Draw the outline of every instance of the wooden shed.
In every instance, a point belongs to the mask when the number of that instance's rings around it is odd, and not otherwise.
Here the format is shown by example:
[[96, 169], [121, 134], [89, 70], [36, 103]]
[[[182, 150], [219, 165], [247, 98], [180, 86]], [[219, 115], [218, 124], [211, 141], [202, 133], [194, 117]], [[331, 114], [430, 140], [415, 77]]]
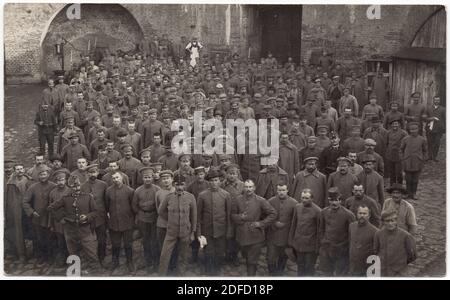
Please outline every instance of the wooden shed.
[[422, 95], [422, 102], [427, 105], [431, 105], [433, 96], [438, 95], [441, 97], [441, 102], [444, 106], [446, 102], [446, 18], [445, 9], [439, 9], [429, 17], [419, 29], [411, 43], [411, 47], [406, 48], [393, 55], [393, 64], [392, 99], [396, 100], [405, 105], [410, 104], [410, 96], [412, 92], [420, 92]]

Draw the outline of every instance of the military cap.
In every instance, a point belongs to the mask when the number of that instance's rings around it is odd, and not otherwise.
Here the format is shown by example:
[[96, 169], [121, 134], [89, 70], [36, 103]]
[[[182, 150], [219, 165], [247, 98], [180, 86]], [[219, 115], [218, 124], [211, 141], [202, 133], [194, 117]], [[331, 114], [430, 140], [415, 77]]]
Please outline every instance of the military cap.
[[389, 124], [392, 124], [394, 122], [399, 122], [402, 120], [398, 117], [394, 117], [393, 119], [389, 121]]
[[352, 112], [352, 108], [348, 107], [345, 107], [344, 110], [344, 112]]
[[321, 82], [321, 77], [320, 79], [319, 77], [315, 79], [315, 82]]
[[70, 120], [74, 120], [76, 119], [72, 116], [70, 114], [69, 116], [65, 116], [64, 120], [66, 121]]
[[348, 163], [349, 164], [353, 163], [352, 162], [349, 158], [345, 157], [340, 157], [337, 159], [338, 163], [339, 163], [344, 161]]
[[231, 104], [232, 109], [233, 108], [235, 108], [239, 107], [239, 102], [235, 101], [234, 100]]
[[235, 164], [229, 164], [231, 165], [227, 165], [225, 169], [225, 171], [229, 172], [228, 171], [233, 169], [234, 171], [234, 169], [239, 170], [239, 166]]
[[317, 128], [318, 131], [322, 129], [323, 131], [323, 129], [328, 130], [328, 126], [326, 125], [318, 125]]
[[205, 167], [201, 166], [197, 167], [194, 169], [195, 174], [202, 173], [200, 172], [205, 172]]
[[372, 123], [377, 123], [381, 122], [381, 121], [378, 115], [373, 115], [375, 116], [372, 116], [370, 120], [371, 120]]
[[313, 160], [317, 162], [319, 159], [318, 157], [308, 157], [304, 159], [303, 162], [306, 163], [308, 161]]
[[381, 214], [381, 220], [383, 221], [392, 216], [397, 215], [397, 211], [393, 209], [387, 209], [389, 210], [384, 210]]
[[389, 107], [390, 107], [395, 104], [398, 106], [400, 106], [400, 103], [397, 101], [394, 100], [389, 103]]
[[351, 126], [352, 128], [352, 130], [360, 130], [361, 129], [361, 125], [357, 124]]
[[149, 111], [149, 114], [156, 114], [157, 113], [157, 109], [153, 108], [149, 109], [148, 113]]
[[9, 169], [13, 167], [15, 167], [13, 166], [17, 163], [13, 160], [9, 159], [5, 159], [4, 162], [5, 169]]
[[157, 166], [163, 166], [163, 163], [159, 162], [154, 162], [156, 163], [151, 163], [150, 166], [154, 168]]
[[332, 187], [328, 189], [328, 197], [331, 201], [331, 199], [336, 200], [340, 200], [338, 199], [342, 196], [341, 195], [339, 191], [338, 187]]
[[337, 79], [341, 78], [337, 75], [336, 75], [331, 78], [333, 79]]
[[167, 169], [168, 170], [162, 170], [160, 173], [160, 177], [167, 176], [173, 177], [174, 175], [172, 171]]
[[222, 84], [220, 83], [219, 82], [216, 86], [217, 89], [223, 89], [224, 88]]
[[413, 121], [412, 122], [408, 122], [408, 128], [410, 128], [412, 126], [416, 126], [420, 127], [420, 126], [419, 122]]
[[269, 104], [267, 104], [263, 106], [263, 109], [270, 110], [268, 109], [272, 109], [272, 106]]
[[139, 169], [139, 173], [143, 175], [146, 174], [150, 173], [154, 173], [154, 167], [150, 166], [145, 166], [143, 167], [142, 167]]
[[407, 192], [403, 185], [399, 183], [395, 183], [393, 184], [387, 189], [385, 190], [389, 193], [393, 193], [391, 192], [398, 191], [402, 193], [402, 194], [406, 194]]
[[310, 136], [308, 137], [307, 138], [308, 143], [310, 141], [317, 141], [317, 137], [313, 136]]
[[105, 145], [101, 144], [98, 146], [98, 151], [105, 150], [106, 149]]
[[121, 128], [121, 130], [120, 128], [117, 134], [118, 137], [123, 137], [127, 136], [127, 131], [125, 129]]
[[223, 116], [223, 114], [221, 110], [220, 109], [216, 109], [214, 112], [214, 116]]
[[62, 159], [60, 155], [55, 153], [55, 154], [52, 155], [49, 160], [51, 161], [49, 162], [54, 162], [55, 160], [62, 161]]
[[69, 135], [69, 139], [75, 138], [75, 137], [79, 138], [79, 136], [78, 132], [74, 131], [72, 131]]
[[210, 180], [214, 178], [220, 177], [223, 175], [218, 171], [220, 170], [215, 169], [211, 169], [208, 173], [206, 177], [206, 180]]
[[369, 138], [364, 140], [364, 144], [367, 145], [376, 146], [377, 144], [375, 140]]
[[89, 165], [84, 169], [88, 172], [91, 172], [89, 171], [95, 172], [99, 170], [99, 165], [97, 164], [93, 164]]
[[377, 99], [377, 97], [375, 93], [371, 93], [369, 99]]
[[189, 161], [191, 159], [191, 155], [189, 154], [180, 154], [178, 158], [179, 161], [183, 160], [183, 158], [189, 158]]
[[374, 156], [370, 154], [367, 154], [363, 156], [361, 160], [361, 163], [372, 162], [376, 162], [376, 160]]
[[185, 184], [186, 180], [184, 176], [180, 174], [176, 174], [174, 177], [174, 181], [175, 185], [181, 185]]
[[214, 107], [207, 107], [205, 110], [205, 112], [213, 110], [214, 112]]
[[68, 171], [62, 170], [58, 170], [53, 173], [53, 177], [57, 180], [64, 178], [65, 179], [67, 178], [69, 174]]

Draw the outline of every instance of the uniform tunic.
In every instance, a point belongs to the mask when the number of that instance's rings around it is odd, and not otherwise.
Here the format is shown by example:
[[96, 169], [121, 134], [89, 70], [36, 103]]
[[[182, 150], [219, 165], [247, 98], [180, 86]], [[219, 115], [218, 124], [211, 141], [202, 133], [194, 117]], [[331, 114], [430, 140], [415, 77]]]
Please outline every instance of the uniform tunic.
[[399, 228], [403, 229], [411, 234], [415, 234], [417, 228], [417, 224], [415, 211], [413, 206], [408, 202], [402, 199], [398, 205], [391, 197], [385, 201], [382, 211], [386, 211], [395, 210], [398, 216], [397, 221]]
[[384, 181], [382, 176], [375, 171], [368, 173], [364, 171], [357, 176], [359, 181], [363, 186], [366, 195], [374, 199], [381, 207], [384, 202]]
[[428, 155], [428, 148], [426, 140], [424, 137], [419, 135], [416, 138], [410, 135], [401, 140], [400, 151], [400, 155], [404, 171], [414, 172], [421, 171], [424, 165], [424, 162]]
[[298, 201], [300, 201], [301, 197], [301, 193], [303, 189], [308, 188], [312, 190], [313, 196], [313, 202], [320, 207], [324, 207], [326, 204], [327, 191], [326, 186], [327, 186], [326, 179], [325, 175], [316, 170], [310, 173], [304, 170], [297, 174], [295, 179], [294, 184], [290, 190], [289, 195]]
[[89, 162], [90, 159], [90, 155], [89, 151], [85, 145], [79, 143], [75, 145], [69, 144], [62, 149], [61, 155], [62, 159], [65, 164], [66, 168], [70, 171], [74, 171], [77, 167], [77, 160], [82, 157], [86, 158]]
[[362, 225], [356, 221], [350, 224], [349, 232], [350, 248], [350, 274], [358, 276], [365, 275], [368, 267], [367, 258], [374, 253], [373, 243], [375, 234], [378, 230], [377, 228], [368, 222]]
[[[50, 205], [61, 200], [64, 196], [69, 194], [71, 193], [71, 189], [66, 186], [65, 185], [62, 189], [58, 187], [56, 187], [50, 192], [49, 197], [49, 205]], [[63, 224], [62, 224], [57, 220], [56, 219], [54, 214], [50, 214], [49, 217], [49, 222], [52, 229], [57, 233], [63, 234], [64, 233], [63, 228]]]
[[106, 210], [109, 214], [109, 220], [108, 224], [110, 230], [121, 232], [129, 230], [133, 228], [134, 224], [134, 214], [132, 208], [132, 202], [134, 190], [125, 184], [120, 187], [113, 185], [108, 187], [106, 191]]
[[27, 216], [30, 217], [33, 215], [33, 212], [37, 212], [40, 216], [39, 217], [33, 216], [32, 219], [32, 225], [38, 225], [45, 228], [49, 228], [49, 217], [48, 213], [47, 208], [49, 204], [49, 194], [57, 185], [53, 183], [48, 181], [44, 183], [39, 182], [32, 184], [27, 190], [23, 199], [23, 208]]
[[312, 202], [310, 206], [306, 206], [301, 203], [299, 203], [294, 209], [293, 217], [289, 235], [289, 245], [293, 247], [298, 252], [313, 252], [318, 253], [320, 246], [319, 233], [321, 213], [321, 208]]
[[157, 185], [151, 184], [150, 186], [142, 185], [138, 187], [135, 191], [133, 196], [132, 207], [138, 221], [149, 223], [156, 223], [158, 214], [158, 208], [156, 204], [156, 194], [160, 189]]
[[341, 206], [336, 210], [332, 209], [331, 207], [327, 207], [321, 211], [320, 232], [321, 243], [322, 245], [326, 244], [339, 251], [348, 247], [349, 241], [349, 229], [350, 223], [355, 222], [355, 217], [353, 213], [347, 209]]
[[158, 213], [161, 218], [167, 222], [167, 226], [166, 239], [168, 235], [173, 238], [179, 238], [183, 239], [188, 237], [191, 233], [196, 231], [197, 219], [197, 208], [196, 201], [193, 195], [187, 192], [183, 192], [179, 194], [175, 192], [167, 195], [159, 206]]
[[232, 227], [230, 226], [231, 206], [232, 206], [231, 195], [223, 189], [220, 188], [216, 191], [211, 189], [207, 189], [200, 193], [197, 199], [197, 236], [202, 236], [214, 238], [230, 237]]
[[282, 228], [276, 228], [274, 224], [270, 225], [267, 229], [266, 235], [267, 243], [273, 244], [279, 247], [285, 247], [288, 245], [289, 233], [291, 228], [293, 216], [295, 211], [295, 208], [298, 203], [296, 200], [288, 196], [284, 200], [277, 196], [268, 199], [269, 204], [275, 209], [277, 216], [274, 222], [278, 221], [284, 224]]
[[95, 181], [88, 180], [88, 181], [84, 183], [81, 187], [81, 191], [85, 193], [92, 194], [94, 198], [96, 204], [97, 212], [97, 217], [95, 223], [97, 227], [106, 223], [106, 205], [105, 200], [107, 185], [104, 181], [96, 179]]

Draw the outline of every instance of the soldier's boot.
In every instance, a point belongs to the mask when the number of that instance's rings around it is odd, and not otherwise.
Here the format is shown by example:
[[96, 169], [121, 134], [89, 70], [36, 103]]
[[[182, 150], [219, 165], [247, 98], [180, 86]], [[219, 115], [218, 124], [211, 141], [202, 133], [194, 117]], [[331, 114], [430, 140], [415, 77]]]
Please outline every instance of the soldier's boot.
[[268, 271], [270, 276], [277, 276], [277, 266], [274, 264], [268, 264]]
[[192, 257], [190, 263], [194, 264], [198, 262], [198, 256], [200, 244], [199, 243], [197, 240], [194, 240], [191, 244], [192, 253]]
[[287, 262], [287, 257], [283, 257], [279, 258], [277, 269], [277, 276], [282, 276], [285, 270]]
[[113, 271], [119, 266], [119, 262], [120, 248], [114, 247], [112, 249], [112, 260], [111, 271]]
[[134, 273], [136, 270], [135, 266], [133, 262], [132, 249], [131, 247], [126, 247], [125, 250], [126, 258], [127, 262], [127, 266], [128, 270], [130, 273]]
[[256, 276], [257, 266], [256, 264], [247, 264], [247, 274], [249, 277], [252, 276]]
[[208, 255], [205, 255], [205, 274], [210, 276], [213, 275], [214, 269], [212, 257]]

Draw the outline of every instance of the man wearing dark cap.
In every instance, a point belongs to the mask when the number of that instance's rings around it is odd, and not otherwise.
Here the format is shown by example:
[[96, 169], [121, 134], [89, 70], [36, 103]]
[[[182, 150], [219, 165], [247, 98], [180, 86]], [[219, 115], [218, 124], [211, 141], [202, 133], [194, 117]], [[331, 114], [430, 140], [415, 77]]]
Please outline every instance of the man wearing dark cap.
[[361, 125], [361, 120], [357, 118], [352, 115], [352, 109], [350, 108], [344, 108], [344, 111], [342, 116], [337, 120], [336, 125], [336, 131], [339, 136], [343, 141], [347, 138], [351, 136], [351, 132], [354, 125]]
[[384, 175], [384, 161], [380, 154], [376, 153], [374, 150], [377, 144], [374, 140], [369, 138], [364, 140], [364, 144], [365, 150], [361, 152], [357, 153], [357, 162], [361, 164], [362, 160], [368, 155], [369, 155], [373, 156], [375, 160], [375, 164], [374, 169], [376, 171], [382, 176]]
[[350, 159], [344, 157], [340, 157], [337, 159], [338, 163], [337, 170], [329, 175], [327, 184], [328, 188], [334, 187], [338, 187], [339, 191], [341, 192], [341, 196], [343, 201], [352, 196], [353, 187], [358, 181], [357, 177], [349, 172], [349, 168], [351, 163]]
[[288, 187], [287, 183], [283, 181], [279, 181], [277, 184], [277, 194], [268, 200], [269, 204], [276, 210], [277, 217], [272, 225], [267, 228], [266, 236], [267, 250], [267, 260], [269, 275], [274, 276], [281, 276], [285, 269], [288, 257], [285, 253], [285, 250], [288, 245], [288, 239], [294, 213], [295, 207], [298, 203], [296, 200], [288, 196]]
[[142, 143], [141, 148], [142, 149], [146, 148], [153, 144], [153, 138], [156, 133], [159, 133], [163, 141], [164, 137], [162, 136], [163, 132], [164, 124], [158, 120], [157, 119], [157, 110], [153, 108], [149, 110], [149, 116], [148, 120], [144, 121], [142, 125], [141, 139]]
[[338, 135], [334, 133], [330, 135], [331, 146], [327, 148], [322, 151], [319, 157], [319, 170], [328, 177], [332, 173], [336, 171], [338, 164], [338, 157], [345, 157], [345, 152], [340, 145], [340, 139]]
[[86, 169], [88, 176], [88, 181], [81, 185], [81, 191], [84, 193], [93, 195], [97, 210], [97, 215], [95, 221], [95, 229], [97, 240], [97, 256], [100, 263], [102, 266], [106, 253], [106, 222], [107, 218], [106, 209], [106, 200], [105, 200], [107, 185], [104, 181], [97, 179], [99, 175], [99, 165], [95, 164], [90, 164]]
[[57, 220], [63, 224], [65, 238], [69, 255], [79, 255], [80, 244], [90, 262], [97, 262], [97, 249], [96, 238], [94, 233], [95, 223], [97, 212], [95, 201], [93, 195], [81, 192], [81, 184], [77, 176], [71, 176], [68, 181], [68, 185], [71, 190], [56, 201], [49, 205], [48, 209], [53, 212], [58, 216]]
[[38, 128], [39, 145], [40, 149], [40, 153], [44, 155], [45, 153], [45, 145], [48, 144], [48, 154], [50, 158], [54, 153], [54, 137], [57, 130], [57, 122], [56, 115], [52, 109], [47, 102], [42, 102], [37, 113], [35, 118], [34, 123]]
[[112, 272], [119, 266], [119, 260], [122, 241], [123, 240], [127, 263], [127, 268], [131, 274], [136, 270], [133, 262], [133, 252], [132, 248], [133, 236], [133, 229], [135, 221], [134, 217], [134, 213], [132, 209], [132, 202], [134, 191], [133, 189], [123, 183], [123, 175], [117, 171], [112, 174], [112, 179], [113, 185], [107, 188], [105, 198], [106, 206], [106, 210], [108, 218], [108, 224], [112, 247]]
[[313, 194], [311, 189], [304, 189], [301, 193], [301, 197], [299, 203], [295, 206], [291, 225], [289, 233], [289, 244], [295, 251], [297, 267], [297, 272], [298, 276], [313, 276], [315, 271], [315, 266], [320, 246], [319, 233], [321, 210], [313, 201]]
[[384, 202], [384, 182], [383, 178], [379, 173], [374, 170], [375, 164], [375, 159], [373, 155], [367, 155], [362, 158], [361, 162], [364, 169], [357, 177], [359, 181], [363, 186], [366, 194], [367, 195], [372, 198], [378, 203], [381, 208]]
[[260, 171], [256, 183], [256, 188], [255, 193], [260, 196], [266, 199], [269, 199], [275, 196], [277, 192], [277, 185], [279, 181], [284, 181], [289, 187], [292, 183], [288, 173], [280, 167], [278, 166], [276, 158], [274, 163], [269, 165], [265, 168]]
[[142, 167], [139, 171], [143, 180], [143, 185], [139, 186], [134, 193], [132, 207], [137, 219], [137, 225], [141, 234], [146, 268], [148, 273], [154, 273], [158, 261], [157, 257], [158, 253], [157, 249], [158, 249], [156, 234], [156, 225], [158, 208], [156, 205], [156, 194], [160, 189], [159, 187], [153, 184], [153, 175], [154, 169], [151, 167]]
[[212, 169], [207, 175], [207, 180], [209, 183], [209, 187], [198, 195], [197, 200], [197, 222], [196, 235], [201, 247], [204, 248], [205, 258], [205, 271], [207, 275], [218, 275], [225, 258], [226, 240], [232, 236], [232, 229], [230, 216], [232, 203], [231, 196], [228, 192], [221, 188], [221, 182], [220, 180], [221, 174], [217, 169]]
[[250, 180], [246, 180], [244, 183], [244, 193], [236, 199], [232, 206], [231, 218], [236, 227], [236, 239], [246, 260], [247, 270], [247, 276], [256, 276], [257, 265], [262, 247], [265, 241], [264, 229], [274, 222], [276, 218], [276, 214], [275, 210], [267, 201], [267, 200], [255, 194], [255, 184]]
[[376, 142], [376, 146], [374, 150], [375, 152], [379, 154], [383, 157], [385, 157], [386, 142], [387, 136], [387, 130], [382, 127], [381, 125], [381, 121], [378, 116], [372, 116], [371, 118], [371, 122], [370, 127], [365, 130], [362, 137], [365, 139], [369, 139], [368, 138], [372, 139]]
[[386, 150], [385, 155], [386, 161], [385, 161], [388, 172], [389, 170], [390, 185], [396, 183], [403, 184], [403, 175], [401, 162], [399, 154], [400, 145], [402, 140], [408, 135], [407, 132], [400, 127], [400, 119], [391, 118], [390, 127], [386, 135]]
[[305, 169], [296, 174], [294, 183], [290, 189], [289, 195], [295, 199], [300, 199], [302, 191], [306, 188], [312, 189], [314, 203], [322, 208], [326, 206], [326, 186], [327, 184], [325, 175], [318, 171], [317, 167], [318, 157], [308, 157], [304, 159]]
[[380, 258], [381, 266], [381, 276], [386, 276], [390, 277], [397, 276], [402, 276], [402, 272], [406, 267], [407, 265], [415, 260], [417, 256], [416, 243], [413, 236], [406, 231], [398, 227], [397, 218], [398, 220], [397, 214], [394, 209], [388, 211], [384, 211], [381, 216], [383, 224], [382, 229], [375, 234], [374, 241], [374, 253]]
[[368, 206], [360, 205], [357, 208], [356, 219], [358, 220], [350, 224], [349, 231], [349, 241], [350, 245], [349, 260], [349, 275], [363, 277], [367, 276], [367, 271], [370, 265], [367, 261], [368, 257], [375, 254], [373, 244], [375, 234], [379, 229], [369, 222], [371, 212]]
[[341, 204], [341, 196], [337, 187], [333, 187], [328, 190], [328, 200], [329, 206], [323, 209], [321, 213], [321, 217], [319, 233], [320, 239], [320, 246], [319, 259], [320, 263], [319, 268], [325, 276], [344, 276], [348, 273], [349, 255], [349, 227], [351, 223], [355, 221], [355, 217], [353, 213], [345, 208]]
[[381, 224], [380, 218], [380, 214], [381, 208], [377, 201], [373, 199], [365, 194], [364, 186], [359, 183], [355, 183], [352, 191], [353, 195], [345, 200], [343, 204], [349, 210], [354, 214], [357, 215], [358, 207], [363, 206], [368, 207], [370, 212], [369, 221], [373, 226], [379, 227]]
[[412, 235], [415, 235], [417, 230], [417, 223], [416, 216], [414, 208], [410, 203], [403, 199], [402, 200], [402, 195], [405, 195], [407, 192], [402, 184], [395, 183], [386, 191], [391, 194], [391, 198], [386, 199], [382, 211], [388, 211], [392, 210], [396, 211], [397, 215], [397, 225], [402, 229], [408, 232]]
[[178, 253], [178, 266], [177, 271], [179, 275], [184, 275], [186, 270], [189, 244], [194, 240], [197, 222], [197, 207], [195, 197], [191, 194], [185, 191], [185, 179], [181, 174], [174, 177], [175, 183], [175, 192], [167, 195], [162, 201], [158, 210], [158, 214], [162, 220], [166, 220], [167, 230], [161, 252], [159, 271], [159, 276], [166, 276], [168, 270], [171, 257], [173, 250], [177, 245]]
[[30, 177], [25, 174], [25, 170], [23, 165], [19, 163], [9, 162], [5, 161], [5, 170], [12, 166], [13, 173], [9, 176], [5, 173], [6, 186], [5, 184], [6, 191], [4, 195], [5, 197], [5, 224], [4, 222], [5, 230], [5, 246], [9, 241], [13, 255], [22, 263], [26, 263], [26, 250], [24, 232], [24, 225], [25, 221], [23, 212], [22, 203], [25, 194], [27, 190], [33, 183]]
[[128, 177], [130, 181], [130, 186], [135, 189], [138, 185], [137, 186], [137, 181], [139, 174], [138, 170], [142, 165], [140, 161], [132, 156], [133, 154], [133, 148], [131, 145], [127, 144], [122, 147], [123, 154], [124, 152], [124, 157], [118, 161], [118, 164], [121, 171], [125, 173]]
[[74, 171], [77, 167], [77, 163], [78, 159], [82, 157], [89, 161], [90, 155], [89, 151], [86, 146], [80, 143], [79, 134], [75, 132], [72, 132], [69, 137], [71, 142], [63, 148], [61, 152], [61, 158], [66, 168], [70, 171]]
[[[52, 211], [49, 216], [50, 228], [51, 226], [54, 253], [55, 257], [54, 257], [56, 264], [64, 266], [68, 255], [66, 243], [64, 236], [63, 224], [58, 220], [58, 216]], [[66, 185], [67, 179], [66, 181], [67, 175], [64, 171], [57, 171], [54, 175], [56, 186], [49, 194], [49, 205], [59, 201], [67, 194], [71, 193], [71, 189]]]
[[402, 161], [403, 170], [405, 171], [406, 189], [408, 192], [408, 197], [417, 200], [416, 194], [419, 183], [419, 177], [425, 162], [428, 157], [428, 146], [425, 138], [419, 134], [420, 128], [420, 124], [416, 122], [408, 122], [409, 135], [402, 140], [400, 147], [400, 158]]
[[39, 181], [31, 185], [26, 192], [23, 201], [23, 208], [27, 216], [31, 218], [34, 235], [33, 247], [35, 251], [38, 265], [41, 265], [49, 261], [50, 255], [50, 247], [49, 240], [50, 236], [49, 223], [49, 217], [47, 209], [49, 202], [49, 194], [55, 187], [57, 185], [49, 181], [49, 173], [50, 169], [45, 165], [41, 165], [38, 172]]

